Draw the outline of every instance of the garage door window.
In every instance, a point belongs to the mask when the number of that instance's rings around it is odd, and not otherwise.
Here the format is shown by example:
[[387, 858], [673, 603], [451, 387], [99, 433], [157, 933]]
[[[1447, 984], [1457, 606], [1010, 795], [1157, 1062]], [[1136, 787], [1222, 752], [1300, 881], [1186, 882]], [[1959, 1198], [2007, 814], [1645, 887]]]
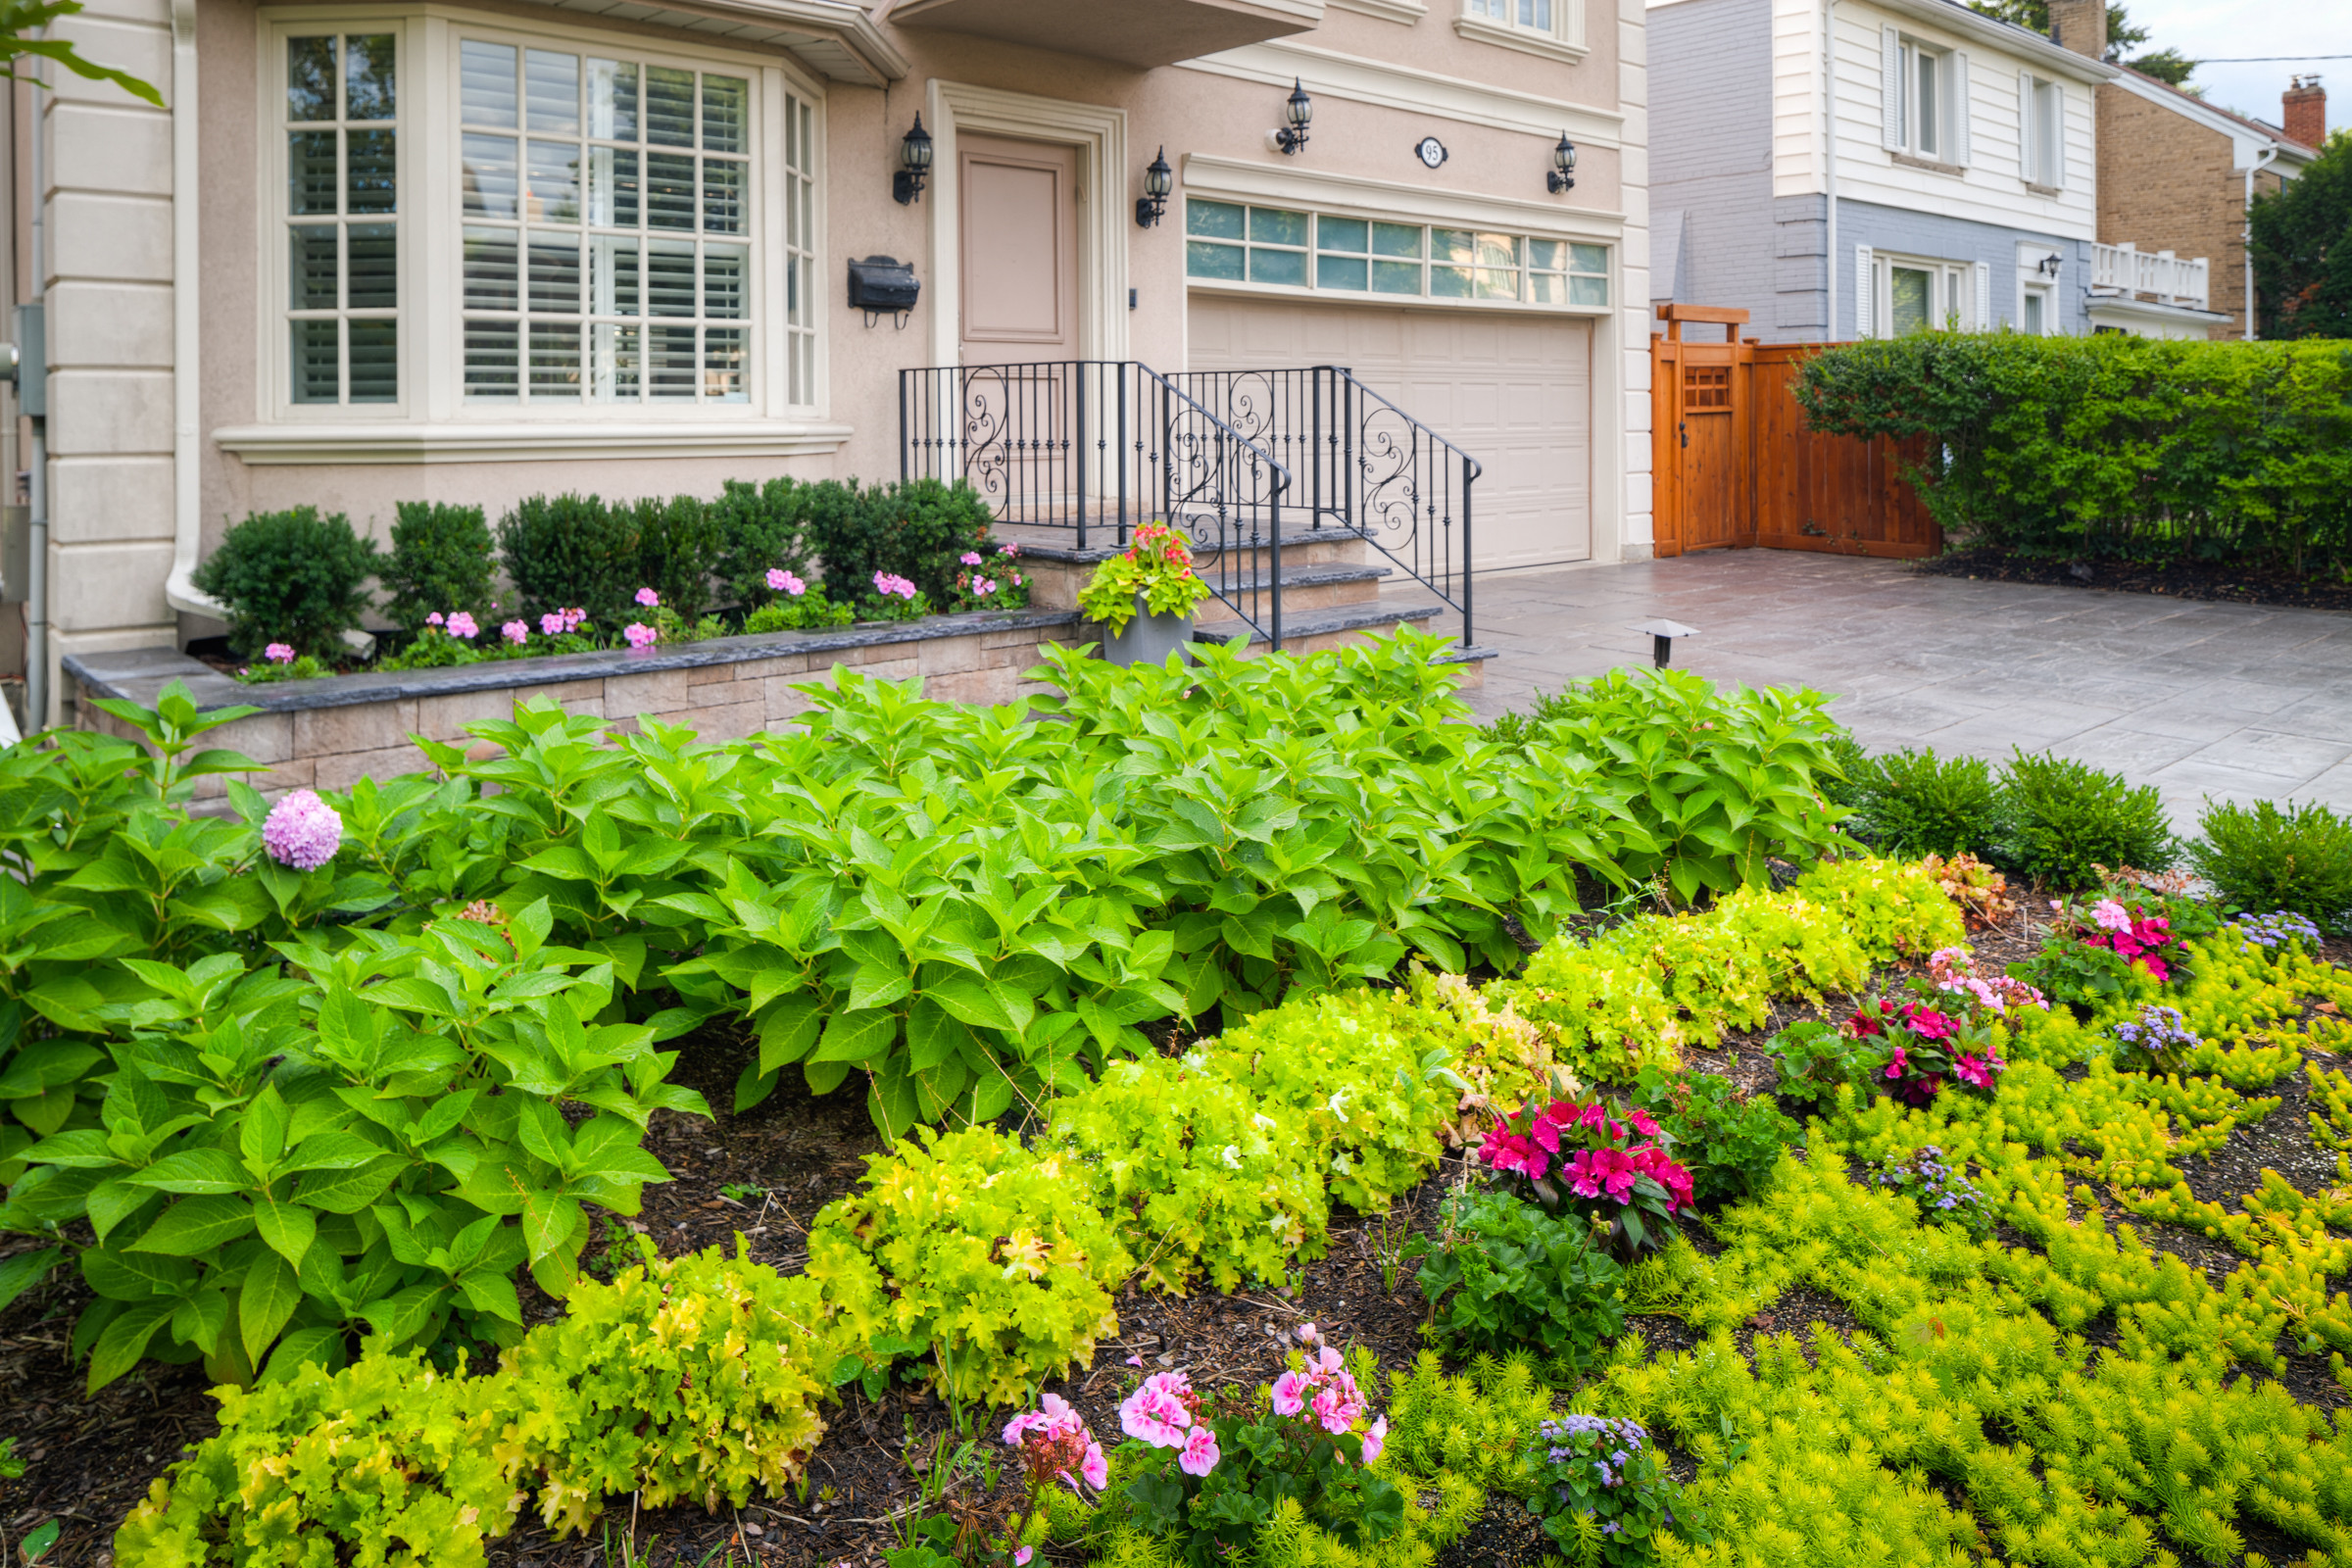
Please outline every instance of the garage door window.
[[1188, 275], [1203, 281], [1262, 284], [1323, 293], [1361, 294], [1578, 307], [1607, 306], [1609, 247], [1503, 233], [1418, 225], [1195, 199], [1187, 202]]

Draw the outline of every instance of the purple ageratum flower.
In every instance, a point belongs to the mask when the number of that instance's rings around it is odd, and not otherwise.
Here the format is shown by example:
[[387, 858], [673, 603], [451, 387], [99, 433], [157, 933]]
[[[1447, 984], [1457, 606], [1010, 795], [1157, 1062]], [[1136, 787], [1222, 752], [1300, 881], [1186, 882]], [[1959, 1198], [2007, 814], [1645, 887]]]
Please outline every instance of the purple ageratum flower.
[[652, 646], [659, 640], [659, 632], [657, 628], [640, 623], [633, 623], [624, 628], [624, 636], [632, 649], [642, 650]]
[[479, 628], [470, 613], [466, 612], [452, 613], [447, 619], [446, 628], [449, 633], [458, 637], [470, 640], [478, 634]]
[[281, 643], [273, 642], [266, 646], [265, 656], [272, 664], [290, 664], [296, 659], [296, 652], [292, 646]]
[[263, 847], [273, 859], [293, 869], [306, 873], [327, 863], [338, 852], [343, 826], [339, 813], [313, 791], [305, 788], [292, 791], [271, 809], [263, 826]]
[[645, 608], [658, 608], [660, 604], [659, 594], [650, 587], [641, 587], [634, 596], [635, 602]]

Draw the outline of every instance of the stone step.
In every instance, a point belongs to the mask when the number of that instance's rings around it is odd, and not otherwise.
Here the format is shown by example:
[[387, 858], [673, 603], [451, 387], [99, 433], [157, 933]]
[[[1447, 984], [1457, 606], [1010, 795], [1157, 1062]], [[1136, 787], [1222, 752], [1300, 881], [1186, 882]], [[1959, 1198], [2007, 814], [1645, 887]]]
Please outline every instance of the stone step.
[[[1393, 575], [1393, 568], [1355, 565], [1300, 566], [1286, 563], [1280, 571], [1286, 620], [1293, 615], [1377, 603], [1382, 580]], [[1211, 577], [1211, 585], [1246, 606], [1265, 604], [1262, 596], [1270, 590], [1274, 578], [1263, 572], [1250, 572], [1234, 581]], [[1201, 603], [1195, 612], [1196, 626], [1229, 624], [1239, 621], [1241, 614], [1223, 600], [1213, 597]]]
[[[1101, 563], [1122, 552], [1111, 529], [1090, 530], [1089, 544], [1082, 549], [1074, 545], [1072, 532], [1027, 529], [1017, 524], [1002, 524], [995, 530], [999, 539], [1018, 543], [1023, 574], [1030, 580], [1032, 606], [1041, 609], [1075, 609], [1077, 596]], [[1327, 527], [1284, 536], [1278, 556], [1286, 575], [1299, 568], [1363, 565], [1370, 553], [1364, 534], [1352, 529]], [[1256, 574], [1268, 570], [1278, 553], [1267, 545], [1228, 550], [1211, 564], [1209, 558], [1200, 558], [1201, 570]]]

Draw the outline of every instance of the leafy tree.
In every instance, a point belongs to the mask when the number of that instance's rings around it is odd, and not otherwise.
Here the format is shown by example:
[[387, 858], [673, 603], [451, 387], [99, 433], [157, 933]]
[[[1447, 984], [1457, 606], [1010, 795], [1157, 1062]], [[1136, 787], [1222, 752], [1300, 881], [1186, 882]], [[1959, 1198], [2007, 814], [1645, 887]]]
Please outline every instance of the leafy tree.
[[159, 108], [167, 107], [157, 88], [121, 71], [95, 64], [77, 55], [70, 41], [26, 36], [63, 17], [78, 14], [85, 8], [76, 0], [0, 0], [0, 75], [14, 80], [29, 80], [11, 69], [15, 61], [27, 55], [50, 59], [87, 79], [110, 81]]
[[[2106, 7], [2107, 42], [2104, 58], [2108, 63], [2126, 66], [2176, 87], [2183, 86], [2198, 63], [2170, 48], [2152, 51], [2126, 59], [2126, 53], [2149, 41], [2151, 30], [2131, 21], [2126, 6], [2112, 2]], [[2051, 28], [2047, 0], [1967, 0], [1971, 10], [2047, 35]]]
[[2275, 193], [2257, 194], [2250, 216], [2251, 242], [2263, 334], [2275, 337], [2352, 337], [2352, 132], [2339, 131], [2328, 139], [2316, 160]]

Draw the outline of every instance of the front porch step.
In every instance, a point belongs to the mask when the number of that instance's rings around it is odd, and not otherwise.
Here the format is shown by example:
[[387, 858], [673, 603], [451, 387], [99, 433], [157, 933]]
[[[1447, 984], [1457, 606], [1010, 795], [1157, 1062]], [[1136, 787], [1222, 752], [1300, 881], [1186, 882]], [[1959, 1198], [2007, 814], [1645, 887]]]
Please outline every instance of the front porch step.
[[[1072, 609], [1098, 564], [1123, 552], [1124, 545], [1092, 543], [1082, 549], [1068, 543], [1069, 533], [1043, 540], [1014, 526], [999, 526], [998, 538], [1015, 543], [1031, 589], [1030, 606], [1041, 609]], [[1333, 567], [1363, 567], [1370, 550], [1364, 534], [1349, 528], [1327, 527], [1295, 535], [1286, 532], [1278, 554], [1286, 589], [1299, 580], [1301, 571]], [[1215, 582], [1225, 572], [1260, 577], [1273, 566], [1277, 552], [1267, 545], [1230, 549], [1214, 560], [1196, 554], [1202, 574]], [[1113, 537], [1106, 528], [1102, 537]]]
[[[1298, 566], [1286, 563], [1280, 573], [1286, 620], [1297, 615], [1377, 603], [1381, 581], [1395, 574], [1392, 567], [1360, 565]], [[1275, 578], [1259, 570], [1234, 579], [1211, 578], [1211, 584], [1242, 603], [1263, 606]], [[1238, 623], [1239, 613], [1221, 598], [1205, 600], [1196, 612], [1196, 626]]]

